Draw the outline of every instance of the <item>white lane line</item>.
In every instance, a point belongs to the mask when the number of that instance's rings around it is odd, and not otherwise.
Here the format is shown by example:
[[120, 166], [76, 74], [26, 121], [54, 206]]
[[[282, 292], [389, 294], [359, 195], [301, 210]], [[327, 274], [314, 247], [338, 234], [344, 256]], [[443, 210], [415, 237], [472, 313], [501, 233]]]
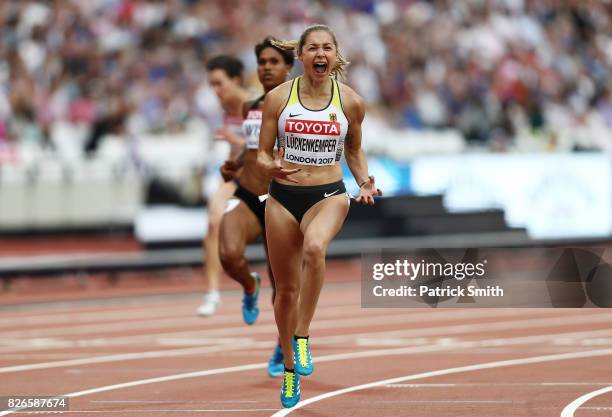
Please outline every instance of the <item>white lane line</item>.
[[559, 345], [570, 346], [601, 346], [612, 345], [612, 338], [592, 338], [594, 339], [576, 340], [570, 340], [562, 339], [556, 342]]
[[[152, 333], [130, 336], [114, 336], [74, 341], [51, 339], [46, 344], [39, 341], [41, 339], [35, 339], [31, 346], [25, 346], [23, 340], [16, 346], [10, 346], [0, 347], [0, 353], [8, 353], [17, 351], [21, 353], [25, 350], [38, 350], [52, 348], [67, 348], [71, 342], [73, 347], [94, 346], [98, 347], [142, 343], [150, 344], [155, 343], [156, 338], [169, 337], [184, 337], [201, 335], [207, 337], [220, 336], [231, 336], [276, 333], [277, 329], [272, 319], [265, 320], [256, 327], [248, 327], [243, 325], [213, 329], [191, 330], [182, 330], [160, 333]], [[471, 311], [470, 314], [448, 313], [444, 315], [427, 313], [413, 314], [397, 313], [393, 315], [387, 313], [383, 316], [385, 324], [406, 324], [415, 322], [420, 324], [427, 322], [449, 319], [456, 320], [483, 316], [479, 311]], [[356, 318], [352, 313], [349, 319], [345, 318], [338, 318], [338, 310], [331, 315], [334, 319], [323, 320], [320, 314], [318, 321], [312, 327], [316, 330], [366, 326], [374, 324], [380, 324], [381, 315], [364, 318]], [[505, 317], [508, 313], [504, 312], [500, 316]], [[497, 316], [495, 313], [488, 316]], [[479, 326], [471, 326], [476, 329]], [[54, 342], [58, 346], [53, 346]]]
[[[186, 319], [198, 319], [201, 324], [212, 325], [234, 322], [239, 323], [240, 319], [235, 309], [226, 309], [226, 311], [218, 311], [214, 316], [203, 318], [196, 315], [197, 301], [189, 309], [179, 306], [152, 306], [139, 309], [126, 308], [122, 310], [104, 311], [75, 312], [68, 314], [48, 314], [41, 316], [0, 318], [0, 327], [8, 326], [13, 328], [3, 331], [3, 335], [13, 336], [17, 335], [34, 336], [59, 335], [63, 329], [71, 333], [83, 328], [87, 329], [91, 328], [98, 331], [103, 329], [91, 326], [102, 326], [106, 320], [108, 325], [113, 325], [121, 329], [121, 320], [131, 322], [135, 319], [143, 319], [147, 321], [158, 318], [166, 319], [173, 317], [179, 323]], [[321, 307], [320, 312], [323, 316], [327, 314], [333, 315], [339, 312], [349, 314], [359, 311], [358, 305], [350, 304], [335, 303]], [[223, 299], [229, 304], [239, 305], [240, 301], [239, 296], [227, 296]], [[31, 326], [36, 325], [45, 325], [42, 329], [33, 329], [13, 330], [27, 325]], [[263, 311], [272, 311], [266, 304]], [[381, 316], [386, 312], [380, 311]], [[40, 330], [44, 333], [35, 333]]]
[[[103, 331], [131, 329], [146, 329], [149, 323], [157, 324], [161, 327], [180, 324], [185, 324], [185, 319], [189, 320], [189, 324], [201, 326], [208, 325], [226, 324], [230, 321], [240, 325], [242, 321], [236, 311], [227, 312], [223, 317], [216, 315], [209, 318], [198, 317], [194, 314], [168, 317], [145, 317], [140, 320], [135, 320], [131, 314], [123, 313], [124, 321], [105, 323], [92, 323], [73, 325], [78, 322], [78, 314], [71, 326], [55, 326], [23, 330], [3, 331], [3, 339], [14, 337], [39, 337], [98, 333]], [[346, 315], [346, 318], [352, 317], [360, 310], [354, 306], [344, 306], [323, 307], [317, 311], [317, 318], [344, 318], [336, 316], [340, 314]], [[433, 314], [428, 311], [410, 314], [403, 313], [396, 310], [392, 313], [375, 311], [369, 313], [367, 317], [381, 317], [390, 315], [411, 317], [407, 321], [418, 322], [421, 317], [439, 318], [440, 314]], [[466, 310], [461, 316], [465, 317], [482, 316], [482, 312]], [[267, 322], [273, 323], [273, 316], [267, 308], [262, 311], [267, 314]], [[454, 318], [458, 315], [445, 312], [440, 318]], [[500, 315], [509, 316], [507, 312], [503, 311]], [[530, 315], [527, 311], [524, 315]], [[239, 303], [238, 298], [235, 305]]]
[[612, 411], [612, 407], [582, 407], [583, 410], [603, 411]]
[[[518, 353], [515, 347], [507, 348], [492, 348], [488, 348], [476, 349], [463, 353], [448, 352], [447, 355], [451, 356], [457, 354], [464, 357], [471, 356], [487, 356], [507, 354], [513, 355]], [[564, 353], [576, 351], [577, 347], [571, 348], [558, 348], [542, 346], [532, 346], [528, 347], [521, 347], [520, 353], [527, 355], [539, 355], [559, 353]], [[599, 348], [604, 348], [600, 346]]]
[[197, 314], [195, 310], [199, 301], [198, 297], [194, 297], [189, 300], [182, 300], [173, 302], [153, 303], [149, 304], [143, 303], [126, 303], [120, 298], [113, 298], [118, 303], [108, 304], [102, 303], [96, 306], [90, 306], [86, 308], [80, 308], [69, 301], [65, 304], [71, 308], [60, 310], [42, 306], [36, 310], [35, 314], [14, 314], [8, 313], [6, 309], [0, 309], [0, 326], [8, 325], [18, 322], [22, 322], [26, 324], [48, 324], [66, 322], [70, 322], [70, 318], [76, 316], [82, 316], [84, 320], [91, 320], [120, 317], [122, 312], [125, 318], [125, 313], [137, 315], [153, 315], [160, 311], [171, 311], [177, 314], [193, 315]]
[[[260, 333], [276, 333], [276, 326], [272, 318], [261, 320], [261, 324], [256, 328], [245, 327], [236, 317], [234, 321], [237, 326], [231, 327], [226, 326], [215, 329], [207, 329], [197, 317], [189, 325], [194, 329], [159, 333], [152, 332], [128, 336], [123, 334], [101, 338], [83, 339], [76, 340], [53, 338], [5, 339], [0, 340], [0, 353], [6, 353], [30, 351], [37, 351], [47, 349], [63, 349], [71, 347], [106, 347], [141, 343], [149, 345], [158, 343], [159, 339], [190, 335], [209, 338], [215, 336], [250, 335]], [[77, 331], [73, 333], [63, 330], [62, 332], [69, 336], [78, 336], [78, 334], [86, 334], [103, 332], [113, 330], [118, 326], [121, 332], [132, 330], [131, 335], [136, 330], [154, 329], [162, 327], [176, 328], [178, 324], [185, 325], [186, 320], [182, 319], [178, 320], [171, 319], [153, 321], [149, 323], [137, 322], [127, 323], [109, 326], [97, 324], [97, 328], [90, 328], [85, 331]], [[344, 319], [345, 323], [359, 325], [359, 321], [355, 319]], [[343, 322], [343, 318], [334, 321], [336, 327], [341, 327], [339, 323]], [[4, 338], [10, 337], [6, 334], [3, 334]], [[342, 316], [335, 313], [334, 317]], [[400, 314], [395, 320], [401, 319]], [[375, 321], [375, 316], [370, 319]], [[348, 317], [354, 317], [353, 313]]]
[[598, 390], [585, 394], [578, 398], [573, 401], [564, 408], [561, 412], [560, 417], [573, 417], [576, 410], [583, 404], [595, 397], [612, 391], [612, 386], [607, 386], [609, 387], [602, 388]]
[[133, 318], [177, 317], [191, 317], [195, 316], [195, 310], [188, 311], [184, 308], [170, 307], [158, 308], [160, 307], [154, 307], [150, 309], [139, 311], [132, 311], [128, 309], [117, 311], [105, 311], [81, 313], [54, 315], [51, 314], [38, 317], [30, 317], [0, 318], [0, 327], [11, 327], [43, 325], [50, 326], [56, 326], [64, 324], [78, 324], [92, 323], [116, 320], [124, 320], [128, 317]]
[[[447, 344], [439, 346], [435, 345], [392, 349], [387, 349], [322, 356], [317, 358], [318, 363], [369, 357], [376, 357], [441, 351], [491, 345], [497, 346], [502, 344], [511, 345], [527, 344], [553, 337], [557, 337], [561, 334], [533, 336], [463, 342], [451, 345]], [[98, 387], [62, 395], [71, 398], [115, 390], [150, 384], [159, 383], [192, 378], [262, 369], [267, 367], [267, 363], [256, 363], [223, 368], [212, 369], [138, 380], [117, 384]], [[396, 380], [383, 380], [380, 385], [389, 383], [401, 382], [405, 379]], [[13, 410], [6, 410], [0, 413], [0, 417], [11, 414]], [[556, 357], [565, 355], [551, 355]]]
[[81, 376], [90, 375], [94, 375], [97, 377], [104, 375], [111, 375], [120, 378], [124, 375], [134, 376], [135, 375], [149, 375], [173, 373], [186, 372], [190, 371], [193, 369], [188, 367], [178, 368], [172, 368], [168, 367], [164, 368], [158, 367], [149, 367], [145, 368], [120, 368], [119, 370], [113, 369], [89, 369], [71, 368], [66, 370], [64, 374], [69, 375]]
[[[61, 367], [113, 362], [154, 358], [193, 355], [207, 353], [232, 351], [257, 348], [271, 348], [275, 344], [271, 341], [244, 343], [239, 345], [231, 344], [226, 345], [162, 350], [143, 352], [137, 352], [68, 360], [18, 365], [0, 368], [0, 373], [18, 372]], [[562, 337], [582, 337], [612, 333], [610, 329], [593, 331], [564, 333]], [[450, 332], [459, 333], [452, 329], [459, 327], [465, 332], [474, 332], [478, 325], [471, 326], [459, 325], [438, 327], [440, 333], [445, 334]], [[487, 331], [503, 330], [507, 328], [498, 324], [504, 324], [512, 328], [516, 328], [516, 321], [508, 321], [506, 322], [492, 323], [485, 329], [480, 328], [480, 332]], [[550, 327], [557, 323], [556, 319], [549, 319], [548, 323], [536, 320], [522, 321], [524, 328], [528, 328], [537, 323], [538, 326], [544, 325]], [[549, 340], [550, 335], [528, 336], [526, 340]], [[345, 341], [354, 336], [350, 334], [340, 335], [340, 339]], [[440, 345], [447, 346], [457, 346], [457, 344], [444, 341]], [[327, 338], [321, 338], [320, 343], [324, 344]], [[362, 352], [356, 352], [349, 355], [362, 355]], [[434, 328], [420, 329], [429, 332]], [[491, 346], [508, 346], [502, 342], [501, 344]], [[380, 351], [392, 351], [395, 349], [384, 349]], [[329, 355], [334, 358], [339, 355]], [[334, 340], [339, 336], [333, 336]]]
[[[56, 348], [64, 348], [69, 347], [66, 343], [74, 343], [74, 347], [82, 347], [93, 346], [100, 347], [142, 343], [150, 345], [156, 343], [155, 337], [171, 337], [203, 335], [207, 337], [220, 336], [227, 336], [275, 334], [277, 330], [276, 325], [271, 322], [255, 327], [247, 327], [243, 325], [218, 329], [204, 330], [184, 330], [162, 333], [153, 333], [131, 336], [117, 336], [66, 342], [62, 340], [54, 342], [61, 343]], [[595, 323], [612, 321], [612, 315], [590, 314], [592, 315], [563, 318], [555, 317], [548, 317], [535, 319], [531, 318], [524, 320], [515, 320], [487, 324], [486, 331], [492, 331], [502, 329], [537, 327], [541, 325], [548, 326], [555, 324], [563, 325], [569, 324]], [[448, 334], [463, 333], [474, 331], [482, 332], [482, 323], [466, 325], [453, 325], [442, 327], [432, 327], [394, 331], [354, 334], [354, 337], [362, 336], [405, 335], [413, 337], [444, 333]], [[367, 326], [374, 324], [380, 324], [380, 316], [362, 318], [318, 320], [313, 326], [314, 331], [326, 329]], [[410, 315], [402, 314], [392, 316], [387, 314], [384, 318], [385, 324], [405, 324], [413, 322], [423, 323], [430, 321], [437, 321], [431, 313]], [[52, 348], [51, 344], [40, 346], [0, 348], [0, 352], [7, 353], [14, 351], [37, 350]], [[319, 340], [319, 344], [345, 343], [345, 336], [329, 336]], [[482, 313], [475, 311], [467, 316], [458, 312], [444, 317], [456, 319], [470, 317], [481, 317]]]
[[[612, 349], [603, 349], [605, 350], [587, 351], [525, 358], [484, 363], [452, 368], [450, 368], [393, 378], [345, 388], [325, 393], [300, 402], [294, 407], [290, 409], [284, 409], [275, 413], [270, 417], [283, 417], [293, 412], [306, 406], [323, 400], [358, 391], [406, 381], [467, 372], [477, 371], [496, 368], [548, 362], [585, 358], [599, 356], [605, 356], [612, 355]], [[573, 414], [561, 415], [561, 417], [573, 417]], [[612, 386], [608, 388], [612, 391]]]
[[[57, 327], [51, 328], [40, 328], [28, 330], [23, 330], [3, 332], [3, 338], [35, 338], [46, 337], [69, 336], [95, 334], [105, 332], [118, 332], [129, 333], [135, 330], [144, 330], [168, 327], [172, 327], [179, 324], [188, 327], [202, 328], [204, 323], [202, 319], [194, 315], [189, 317], [184, 316], [168, 318], [151, 318], [135, 320], [126, 317], [126, 320], [117, 322]], [[232, 322], [239, 323], [237, 315], [234, 315]]]
[[[128, 315], [124, 316], [125, 320], [116, 322], [74, 325], [69, 326], [47, 327], [23, 330], [6, 331], [2, 333], [3, 339], [16, 338], [34, 338], [96, 334], [105, 332], [134, 333], [133, 330], [146, 330], [160, 328], [175, 328], [179, 325], [187, 328], [192, 327], [193, 329], [187, 331], [194, 332], [213, 324], [213, 326], [231, 324], [238, 326], [229, 328], [225, 326], [207, 330], [210, 331], [221, 331], [225, 334], [228, 330], [245, 328], [239, 315], [235, 311], [220, 320], [204, 319], [195, 315], [166, 318], [149, 318], [134, 320]], [[321, 309], [319, 318], [351, 319], [359, 310], [352, 307], [330, 307]], [[264, 309], [263, 314], [259, 322], [275, 326], [272, 310]], [[380, 313], [368, 315], [373, 320], [390, 314], [388, 313], [380, 312]], [[407, 315], [395, 311], [395, 317], [401, 317]], [[416, 317], [406, 321], [417, 321]], [[151, 332], [139, 336], [150, 336]], [[176, 334], [176, 332], [166, 334]]]
[[[554, 334], [505, 338], [500, 338], [481, 340], [459, 341], [452, 344], [445, 343], [426, 346], [403, 348], [386, 349], [337, 354], [327, 355], [321, 357], [317, 357], [317, 362], [322, 362], [351, 359], [402, 354], [407, 353], [419, 353], [458, 349], [463, 348], [469, 348], [491, 346], [515, 346], [536, 343], [546, 341], [555, 336]], [[566, 333], [566, 335], [572, 335], [578, 337], [581, 335], [592, 333], [588, 331], [584, 332]], [[595, 332], [610, 332], [611, 330], [601, 330]]]
[[461, 387], [513, 387], [517, 386], [521, 387], [526, 386], [593, 386], [608, 385], [612, 383], [608, 382], [531, 382], [509, 383], [499, 383], [487, 382], [485, 383], [447, 383], [415, 384], [391, 384], [383, 386], [386, 388], [438, 388]]
[[[375, 338], [394, 337], [422, 337], [443, 332], [448, 336], [454, 334], [502, 330], [521, 329], [543, 327], [553, 325], [591, 324], [608, 322], [612, 321], [612, 314], [593, 314], [593, 315], [570, 317], [550, 317], [533, 319], [529, 318], [522, 320], [514, 320], [494, 322], [458, 325], [454, 325], [443, 327], [432, 327], [387, 331], [372, 333], [354, 334], [353, 337]], [[324, 343], [345, 343], [344, 336], [327, 337]], [[317, 325], [313, 322], [313, 328]]]
[[[101, 303], [97, 307], [90, 307], [86, 309], [75, 309], [73, 305], [66, 311], [44, 310], [35, 314], [9, 315], [0, 309], [0, 327], [7, 325], [10, 326], [16, 323], [27, 325], [46, 324], [52, 325], [76, 322], [82, 323], [89, 322], [96, 322], [118, 318], [128, 319], [133, 316], [140, 317], [146, 317], [159, 316], [161, 312], [167, 311], [166, 316], [175, 315], [182, 315], [186, 317], [197, 317], [196, 310], [201, 300], [201, 296], [194, 296], [187, 300], [183, 299], [167, 302], [146, 304], [133, 302], [109, 305]], [[199, 318], [207, 323], [216, 322], [221, 318], [225, 319], [236, 317], [236, 312], [228, 307], [220, 309], [213, 317]], [[336, 308], [359, 307], [352, 300], [345, 301], [334, 299], [321, 308]], [[236, 290], [222, 295], [223, 299], [230, 305], [234, 304], [239, 305], [241, 295]], [[270, 290], [263, 289], [262, 300], [269, 299]], [[71, 305], [68, 301], [67, 305]]]
[[245, 349], [257, 347], [267, 347], [271, 348], [277, 343], [269, 340], [264, 342], [252, 342], [239, 346], [232, 345], [211, 346], [190, 348], [128, 353], [68, 360], [33, 364], [28, 364], [12, 366], [0, 368], [0, 373], [21, 372], [42, 369], [93, 364], [152, 358], [171, 357], [201, 354], [208, 353], [221, 352], [238, 349]]
[[[75, 352], [71, 353], [35, 353], [13, 354], [5, 354], [1, 356], [2, 361], [21, 360], [44, 360], [49, 361], [53, 359], [73, 359], [87, 357], [91, 357], [91, 353], [78, 353]], [[117, 352], [112, 352], [96, 351], [97, 354], [102, 355], [111, 355]]]
[[380, 403], [395, 404], [393, 403], [406, 404], [509, 404], [526, 403], [526, 401], [500, 400], [381, 400], [377, 401], [368, 401], [374, 403]]
[[[262, 408], [258, 409], [158, 409], [136, 410], [131, 409], [123, 410], [71, 410], [67, 411], [45, 412], [45, 414], [60, 414], [69, 413], [88, 414], [130, 413], [177, 413], [175, 414], [184, 413], [197, 413], [195, 412], [209, 413], [213, 412], [215, 413], [240, 412], [244, 413], [277, 411], [277, 409], [271, 408]], [[14, 414], [41, 414], [41, 411], [15, 411]]]
[[[111, 345], [120, 345], [130, 341], [140, 340], [144, 342], [149, 341], [151, 335], [145, 336], [133, 336], [129, 337], [90, 339], [73, 341], [71, 346], [70, 342], [52, 339], [38, 339], [34, 342], [39, 345], [39, 349], [79, 347], [107, 347]], [[87, 358], [71, 359], [63, 361], [19, 365], [0, 368], [0, 373], [13, 372], [87, 364]], [[206, 349], [199, 346], [194, 348], [182, 349], [173, 349], [145, 352], [143, 358], [161, 357], [198, 354], [219, 351]], [[272, 333], [276, 331], [276, 325], [267, 325], [250, 328], [243, 326], [221, 329], [222, 333], [227, 335]], [[320, 320], [319, 326], [337, 328], [357, 326], [366, 324], [362, 318], [348, 319]], [[93, 357], [91, 363], [109, 362], [140, 359], [138, 351], [133, 353], [119, 354]], [[416, 320], [418, 315], [408, 316], [404, 313], [394, 317], [385, 317], [386, 322], [395, 320], [406, 321]], [[244, 343], [237, 348], [267, 347], [271, 344], [259, 345], [252, 345]], [[210, 337], [220, 333], [213, 330], [204, 330], [200, 332]], [[193, 334], [193, 332], [179, 332], [179, 334], [186, 333]], [[176, 332], [163, 334], [176, 335]], [[371, 319], [380, 320], [380, 318], [374, 317]], [[21, 350], [22, 346], [14, 349]], [[228, 347], [228, 351], [233, 350]]]
[[251, 404], [258, 402], [254, 400], [207, 400], [203, 401], [181, 400], [173, 400], [175, 401], [163, 400], [156, 401], [148, 400], [92, 400], [88, 403], [108, 403], [112, 404], [119, 403], [126, 403], [149, 404], [198, 404], [202, 403], [229, 404]]

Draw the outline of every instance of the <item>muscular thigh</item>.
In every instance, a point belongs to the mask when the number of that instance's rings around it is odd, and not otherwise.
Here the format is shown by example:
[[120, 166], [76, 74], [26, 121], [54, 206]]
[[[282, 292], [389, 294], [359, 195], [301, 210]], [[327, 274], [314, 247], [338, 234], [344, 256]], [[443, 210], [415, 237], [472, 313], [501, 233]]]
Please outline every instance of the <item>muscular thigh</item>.
[[269, 197], [266, 204], [266, 233], [269, 259], [275, 279], [277, 290], [281, 290], [290, 287], [299, 285], [299, 276], [301, 269], [301, 253], [303, 237], [298, 224], [293, 216], [276, 200], [272, 197]]
[[232, 197], [236, 189], [236, 184], [232, 181], [220, 184], [222, 185], [219, 188], [212, 197], [208, 205], [208, 215], [211, 222], [220, 222], [225, 210], [227, 201]]
[[234, 208], [224, 213], [221, 224], [221, 234], [222, 244], [224, 247], [243, 246], [256, 240], [263, 232], [262, 228], [256, 216], [246, 205], [243, 201], [239, 201], [238, 205]]
[[304, 240], [315, 239], [327, 244], [334, 238], [341, 228], [348, 213], [349, 208], [348, 197], [345, 195], [340, 195], [321, 200], [307, 212], [302, 220], [300, 227], [304, 235]]

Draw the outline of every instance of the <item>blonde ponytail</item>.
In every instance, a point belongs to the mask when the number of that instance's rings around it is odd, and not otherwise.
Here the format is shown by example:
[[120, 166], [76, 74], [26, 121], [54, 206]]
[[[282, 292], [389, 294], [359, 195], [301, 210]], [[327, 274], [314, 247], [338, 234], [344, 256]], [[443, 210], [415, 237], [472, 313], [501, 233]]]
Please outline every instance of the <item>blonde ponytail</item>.
[[335, 75], [337, 79], [338, 75], [343, 79], [347, 78], [346, 77], [346, 68], [349, 64], [350, 66], [350, 61], [346, 60], [342, 55], [340, 51], [337, 46], [337, 60], [335, 65], [331, 72]]
[[295, 52], [299, 51], [298, 50], [299, 41], [295, 40], [271, 40], [272, 45], [280, 49], [287, 50], [292, 50]]

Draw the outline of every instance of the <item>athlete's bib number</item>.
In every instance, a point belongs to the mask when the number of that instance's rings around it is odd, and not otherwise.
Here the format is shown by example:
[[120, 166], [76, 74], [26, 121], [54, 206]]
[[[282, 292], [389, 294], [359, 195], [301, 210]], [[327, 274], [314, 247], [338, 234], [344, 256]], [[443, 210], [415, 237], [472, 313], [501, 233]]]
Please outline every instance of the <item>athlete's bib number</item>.
[[284, 160], [299, 164], [320, 166], [325, 165], [332, 165], [335, 163], [337, 150], [341, 133], [340, 124], [335, 121], [287, 120], [285, 124], [285, 155]]

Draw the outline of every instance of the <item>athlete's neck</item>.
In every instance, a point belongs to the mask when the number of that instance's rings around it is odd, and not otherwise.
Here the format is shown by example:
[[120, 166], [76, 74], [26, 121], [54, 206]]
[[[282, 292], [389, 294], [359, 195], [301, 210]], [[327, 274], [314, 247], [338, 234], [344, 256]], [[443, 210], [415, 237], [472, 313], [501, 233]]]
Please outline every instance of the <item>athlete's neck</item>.
[[311, 79], [306, 74], [302, 78], [300, 85], [300, 93], [313, 97], [314, 96], [325, 95], [329, 94], [331, 81], [331, 78], [328, 77], [321, 81]]

